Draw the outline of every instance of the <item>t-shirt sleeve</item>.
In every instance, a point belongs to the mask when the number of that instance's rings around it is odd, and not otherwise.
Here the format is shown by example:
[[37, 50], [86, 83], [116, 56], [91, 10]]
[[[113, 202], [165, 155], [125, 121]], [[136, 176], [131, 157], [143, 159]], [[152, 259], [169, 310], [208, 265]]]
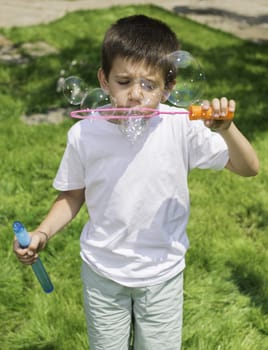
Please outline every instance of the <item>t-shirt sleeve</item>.
[[72, 144], [68, 141], [65, 151], [63, 156], [57, 173], [53, 183], [54, 188], [60, 191], [64, 191], [84, 188], [85, 186], [84, 176], [85, 170], [80, 158], [78, 152]]
[[223, 169], [226, 165], [229, 159], [229, 154], [227, 145], [221, 135], [217, 133], [212, 131], [208, 128], [204, 126], [202, 120], [197, 122], [191, 122], [194, 124], [191, 128], [189, 132], [189, 146], [189, 166], [190, 170], [194, 168], [206, 169], [210, 168], [211, 169], [219, 170]]

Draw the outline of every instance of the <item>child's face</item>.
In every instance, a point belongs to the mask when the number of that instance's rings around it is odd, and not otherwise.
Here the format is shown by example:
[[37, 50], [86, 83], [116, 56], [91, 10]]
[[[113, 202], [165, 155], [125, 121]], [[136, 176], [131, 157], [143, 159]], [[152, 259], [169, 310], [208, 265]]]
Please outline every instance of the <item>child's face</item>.
[[147, 66], [143, 61], [133, 63], [132, 61], [120, 57], [116, 57], [113, 63], [108, 79], [107, 80], [102, 69], [99, 69], [98, 76], [101, 87], [110, 95], [110, 99], [114, 107], [118, 107], [131, 108], [136, 107], [157, 108], [160, 102], [165, 101], [165, 87], [163, 75], [161, 71]]

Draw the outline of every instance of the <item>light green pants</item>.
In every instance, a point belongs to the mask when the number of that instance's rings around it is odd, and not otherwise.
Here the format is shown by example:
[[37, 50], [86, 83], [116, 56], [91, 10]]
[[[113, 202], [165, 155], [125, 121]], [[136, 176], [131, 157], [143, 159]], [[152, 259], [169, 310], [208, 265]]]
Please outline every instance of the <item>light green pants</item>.
[[[126, 350], [131, 349], [130, 345], [133, 341], [133, 350], [181, 350], [181, 344], [182, 319], [183, 297], [183, 272], [164, 283], [148, 287], [136, 288], [126, 287], [100, 276], [91, 270], [87, 264], [83, 263], [82, 270], [82, 278], [84, 286], [84, 300], [86, 317], [87, 321], [90, 350]], [[132, 326], [133, 328], [133, 340], [131, 333]]]

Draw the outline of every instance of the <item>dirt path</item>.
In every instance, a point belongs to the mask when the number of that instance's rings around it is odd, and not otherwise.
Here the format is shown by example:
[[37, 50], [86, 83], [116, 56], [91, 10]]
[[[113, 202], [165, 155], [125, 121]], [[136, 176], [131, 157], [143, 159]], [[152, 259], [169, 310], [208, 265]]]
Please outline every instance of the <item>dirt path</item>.
[[83, 9], [90, 9], [103, 8], [117, 5], [136, 4], [148, 4], [152, 3], [158, 6], [161, 6], [180, 15], [186, 16], [196, 21], [224, 31], [229, 32], [241, 38], [261, 43], [268, 43], [268, 0], [250, 0], [191, 0], [187, 1], [179, 0], [153, 0], [149, 1], [133, 0], [34, 0], [0, 0], [0, 27], [6, 27], [36, 25], [42, 23], [48, 23], [63, 16], [68, 12]]

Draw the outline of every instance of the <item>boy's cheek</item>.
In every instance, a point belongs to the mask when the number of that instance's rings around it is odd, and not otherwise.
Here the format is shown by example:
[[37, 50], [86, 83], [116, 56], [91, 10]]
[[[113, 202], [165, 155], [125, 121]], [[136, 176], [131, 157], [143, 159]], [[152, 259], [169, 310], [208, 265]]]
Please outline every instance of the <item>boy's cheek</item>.
[[123, 107], [127, 105], [127, 95], [122, 93], [120, 94], [114, 95], [110, 95], [111, 103], [112, 101], [113, 106], [118, 107]]

